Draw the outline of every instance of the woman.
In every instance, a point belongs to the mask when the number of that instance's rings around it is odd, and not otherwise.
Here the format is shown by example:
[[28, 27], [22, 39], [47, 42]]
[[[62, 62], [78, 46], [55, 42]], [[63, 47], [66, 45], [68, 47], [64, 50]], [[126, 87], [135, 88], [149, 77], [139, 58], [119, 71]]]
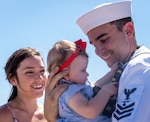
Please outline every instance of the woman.
[[27, 47], [29, 48], [22, 48], [16, 51], [11, 55], [6, 64], [5, 67], [6, 78], [7, 78], [9, 82], [12, 86], [12, 91], [7, 103], [0, 107], [0, 122], [47, 122], [44, 116], [43, 111], [43, 107], [37, 104], [37, 98], [41, 97], [43, 95], [43, 91], [45, 87], [46, 81], [46, 75], [44, 63], [42, 58], [39, 52], [32, 48]]

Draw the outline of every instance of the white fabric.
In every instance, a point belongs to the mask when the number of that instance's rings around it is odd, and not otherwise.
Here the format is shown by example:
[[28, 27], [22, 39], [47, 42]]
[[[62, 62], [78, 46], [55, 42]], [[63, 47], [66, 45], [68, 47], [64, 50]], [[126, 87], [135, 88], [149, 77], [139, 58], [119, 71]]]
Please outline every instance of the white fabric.
[[116, 109], [112, 116], [112, 122], [150, 122], [150, 78], [150, 50], [149, 50], [143, 46], [137, 50], [131, 58], [131, 60], [126, 64], [126, 68], [124, 70], [120, 79], [119, 85], [118, 100], [117, 104], [116, 105]]
[[102, 4], [96, 7], [94, 10], [90, 11], [82, 16], [77, 20], [77, 23], [81, 29], [82, 29], [85, 34], [86, 34], [91, 30], [98, 26], [105, 24], [109, 22], [113, 22], [112, 21], [128, 17], [131, 17], [131, 1], [129, 0], [127, 1], [118, 2], [112, 3], [108, 3]]

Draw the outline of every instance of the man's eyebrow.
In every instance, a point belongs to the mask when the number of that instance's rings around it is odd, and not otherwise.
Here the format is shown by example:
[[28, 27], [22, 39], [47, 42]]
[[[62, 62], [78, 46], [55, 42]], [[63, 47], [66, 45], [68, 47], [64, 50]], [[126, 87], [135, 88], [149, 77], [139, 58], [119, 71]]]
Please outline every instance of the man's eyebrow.
[[95, 38], [96, 41], [103, 37], [104, 36], [108, 34], [109, 33], [106, 33], [102, 34]]
[[[105, 36], [109, 34], [108, 33], [104, 33], [95, 38], [95, 42], [96, 41]], [[93, 44], [91, 42], [90, 40], [90, 44]]]

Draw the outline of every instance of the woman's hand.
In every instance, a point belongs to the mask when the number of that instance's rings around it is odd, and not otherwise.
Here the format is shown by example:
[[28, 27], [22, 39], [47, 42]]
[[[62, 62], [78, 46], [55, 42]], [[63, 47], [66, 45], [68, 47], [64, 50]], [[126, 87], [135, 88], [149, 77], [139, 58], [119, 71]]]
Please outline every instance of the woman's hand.
[[44, 112], [45, 118], [46, 118], [48, 122], [56, 122], [56, 119], [57, 121], [59, 111], [58, 110], [58, 101], [59, 97], [68, 87], [68, 85], [66, 84], [58, 84], [59, 80], [63, 78], [68, 72], [68, 70], [65, 70], [57, 74], [57, 73], [59, 69], [57, 66], [50, 74], [48, 77], [47, 86], [46, 84], [45, 93], [44, 108]]

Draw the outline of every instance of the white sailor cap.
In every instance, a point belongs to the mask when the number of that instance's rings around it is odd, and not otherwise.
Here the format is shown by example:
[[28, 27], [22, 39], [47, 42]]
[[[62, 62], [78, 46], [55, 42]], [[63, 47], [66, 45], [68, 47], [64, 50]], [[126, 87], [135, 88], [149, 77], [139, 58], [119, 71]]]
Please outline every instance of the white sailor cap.
[[87, 34], [90, 30], [94, 29], [94, 28], [107, 23], [124, 18], [129, 17], [131, 17], [132, 10], [131, 9], [131, 0], [125, 0], [127, 1], [122, 1], [111, 3], [104, 3], [98, 6], [92, 10], [80, 17], [77, 21], [77, 23], [84, 33]]

